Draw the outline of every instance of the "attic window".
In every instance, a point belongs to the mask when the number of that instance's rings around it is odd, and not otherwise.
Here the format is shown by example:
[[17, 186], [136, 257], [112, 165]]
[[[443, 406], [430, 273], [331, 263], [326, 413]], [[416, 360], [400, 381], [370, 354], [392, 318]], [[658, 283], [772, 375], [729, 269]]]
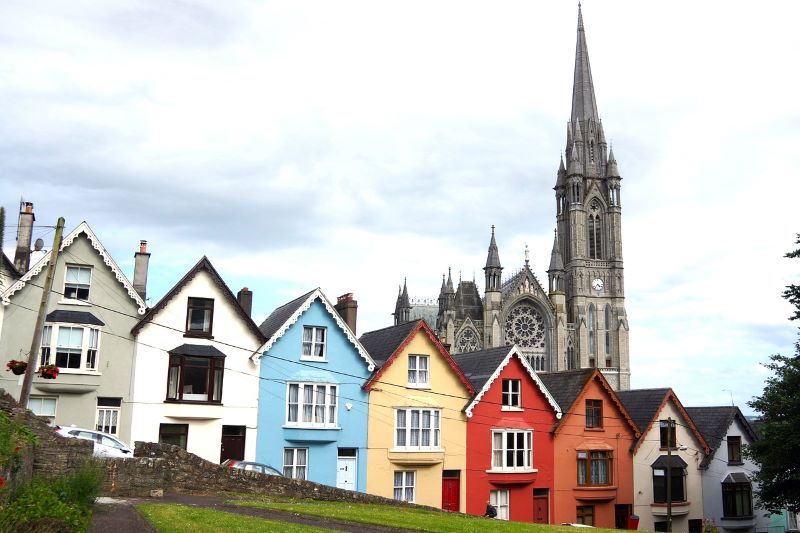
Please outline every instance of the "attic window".
[[208, 337], [212, 335], [213, 318], [214, 300], [206, 298], [192, 298], [188, 298], [187, 320], [185, 336]]

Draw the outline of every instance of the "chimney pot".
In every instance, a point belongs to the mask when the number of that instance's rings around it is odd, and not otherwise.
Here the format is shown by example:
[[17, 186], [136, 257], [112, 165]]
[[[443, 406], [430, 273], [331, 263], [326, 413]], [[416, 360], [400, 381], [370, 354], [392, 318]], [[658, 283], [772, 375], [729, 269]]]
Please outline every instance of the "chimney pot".
[[139, 252], [142, 253], [147, 253], [147, 241], [145, 240], [141, 240], [140, 243], [140, 247]]

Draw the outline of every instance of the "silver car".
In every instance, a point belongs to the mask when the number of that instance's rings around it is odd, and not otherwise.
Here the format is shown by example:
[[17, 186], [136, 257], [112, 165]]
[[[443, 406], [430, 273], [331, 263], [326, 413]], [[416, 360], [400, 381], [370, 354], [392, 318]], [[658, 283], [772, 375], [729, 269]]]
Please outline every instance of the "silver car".
[[115, 437], [99, 431], [74, 427], [64, 427], [56, 426], [55, 432], [65, 437], [89, 440], [94, 443], [93, 455], [96, 457], [133, 457], [133, 452], [130, 447]]

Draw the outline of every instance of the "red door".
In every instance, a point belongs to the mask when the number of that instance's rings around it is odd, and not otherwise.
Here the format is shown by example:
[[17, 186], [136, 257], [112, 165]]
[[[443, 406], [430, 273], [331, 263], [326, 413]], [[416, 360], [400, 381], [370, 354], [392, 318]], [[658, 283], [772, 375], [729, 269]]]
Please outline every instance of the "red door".
[[533, 521], [536, 523], [548, 524], [548, 499], [547, 495], [534, 495], [534, 517]]
[[458, 512], [459, 510], [460, 492], [460, 471], [443, 471], [442, 486], [442, 509], [449, 511]]

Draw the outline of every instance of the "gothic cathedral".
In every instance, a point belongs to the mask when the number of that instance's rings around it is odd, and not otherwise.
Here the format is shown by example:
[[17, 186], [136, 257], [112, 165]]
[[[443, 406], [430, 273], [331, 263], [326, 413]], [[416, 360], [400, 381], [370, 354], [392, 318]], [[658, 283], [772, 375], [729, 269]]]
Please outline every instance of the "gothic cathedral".
[[581, 12], [579, 7], [571, 117], [568, 123], [565, 156], [560, 162], [555, 185], [556, 227], [548, 274], [548, 287], [546, 292], [530, 267], [526, 252], [525, 264], [513, 275], [504, 279], [493, 226], [485, 268], [485, 291], [482, 299], [474, 281], [460, 281], [455, 289], [450, 273], [443, 281], [437, 302], [410, 302], [405, 284], [399, 291], [394, 315], [396, 324], [418, 318], [425, 318], [453, 354], [516, 343], [537, 371], [548, 372], [597, 366], [614, 388], [624, 390], [630, 389], [630, 375], [627, 316], [624, 304], [624, 280], [621, 232], [620, 174], [612, 150], [608, 148], [597, 109]]

